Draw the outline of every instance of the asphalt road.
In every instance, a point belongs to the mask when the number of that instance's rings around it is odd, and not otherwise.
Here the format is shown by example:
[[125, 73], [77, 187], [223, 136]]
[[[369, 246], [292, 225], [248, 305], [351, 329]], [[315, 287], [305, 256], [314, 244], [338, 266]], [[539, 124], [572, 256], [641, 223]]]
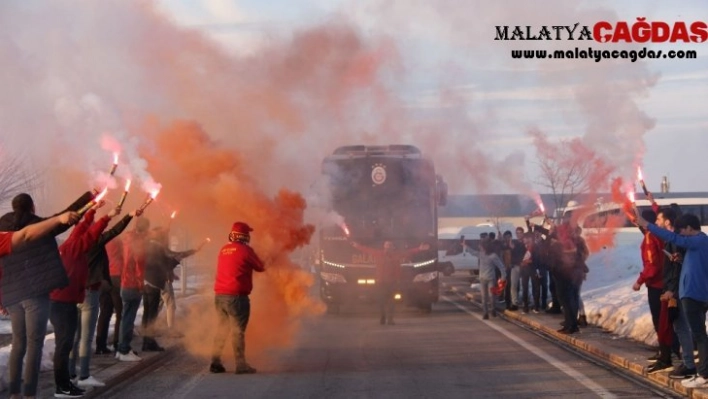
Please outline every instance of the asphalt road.
[[659, 397], [653, 392], [624, 379], [613, 372], [589, 362], [518, 326], [498, 319], [482, 320], [480, 310], [456, 295], [446, 295], [429, 315], [406, 310], [398, 314], [396, 326], [380, 326], [376, 313], [359, 310], [334, 316], [325, 315], [307, 324], [296, 348], [279, 354], [266, 364], [253, 364], [260, 370], [256, 375], [208, 374], [208, 362], [180, 353], [151, 372], [122, 385], [106, 398], [231, 398], [520, 398], [595, 398], [642, 398]]

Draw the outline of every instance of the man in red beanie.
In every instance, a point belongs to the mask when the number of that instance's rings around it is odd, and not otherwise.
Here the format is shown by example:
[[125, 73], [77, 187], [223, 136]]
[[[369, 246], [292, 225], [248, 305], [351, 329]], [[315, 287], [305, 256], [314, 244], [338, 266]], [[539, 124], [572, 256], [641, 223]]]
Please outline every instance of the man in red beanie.
[[221, 355], [231, 324], [239, 327], [231, 329], [231, 338], [236, 358], [236, 374], [251, 374], [257, 371], [245, 361], [245, 333], [250, 315], [250, 303], [249, 296], [253, 288], [252, 279], [253, 271], [264, 272], [264, 264], [249, 245], [251, 228], [245, 223], [237, 221], [232, 227], [229, 237], [229, 241], [220, 251], [218, 258], [217, 270], [214, 288], [215, 294], [215, 304], [218, 316], [218, 327], [214, 340], [210, 373], [224, 373], [225, 369], [221, 361]]

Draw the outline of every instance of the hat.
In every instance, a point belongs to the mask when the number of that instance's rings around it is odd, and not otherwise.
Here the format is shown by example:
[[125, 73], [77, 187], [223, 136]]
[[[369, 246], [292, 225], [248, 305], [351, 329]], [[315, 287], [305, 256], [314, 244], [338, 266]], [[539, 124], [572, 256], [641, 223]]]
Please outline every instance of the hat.
[[232, 233], [243, 234], [250, 234], [248, 233], [254, 230], [250, 227], [250, 226], [245, 223], [241, 222], [237, 222], [233, 224], [231, 231]]

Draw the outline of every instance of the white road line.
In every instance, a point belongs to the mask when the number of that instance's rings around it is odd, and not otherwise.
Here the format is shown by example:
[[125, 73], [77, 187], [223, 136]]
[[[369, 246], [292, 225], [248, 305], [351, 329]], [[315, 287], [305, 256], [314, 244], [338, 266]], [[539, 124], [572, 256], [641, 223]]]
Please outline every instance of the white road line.
[[192, 397], [192, 392], [196, 387], [206, 376], [208, 372], [200, 372], [200, 373], [192, 377], [183, 385], [179, 388], [182, 393], [172, 396], [173, 399], [184, 399], [188, 397]]
[[485, 323], [489, 326], [526, 349], [556, 368], [569, 376], [595, 393], [602, 398], [613, 399], [618, 397], [608, 391], [588, 377], [559, 360], [498, 325], [483, 319], [481, 315], [472, 312], [468, 309], [457, 303], [445, 296], [442, 298], [472, 316]]

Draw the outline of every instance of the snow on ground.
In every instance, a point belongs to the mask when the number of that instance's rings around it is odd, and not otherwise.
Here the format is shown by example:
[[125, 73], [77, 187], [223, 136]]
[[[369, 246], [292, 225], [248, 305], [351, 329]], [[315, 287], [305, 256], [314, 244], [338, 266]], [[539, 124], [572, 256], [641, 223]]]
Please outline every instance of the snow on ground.
[[[634, 291], [632, 287], [642, 269], [641, 257], [638, 243], [633, 243], [602, 250], [590, 256], [587, 262], [590, 271], [581, 289], [581, 295], [585, 307], [585, 311], [589, 322], [600, 326], [622, 337], [628, 337], [652, 346], [657, 345], [657, 339], [654, 331], [647, 300], [647, 291], [645, 285], [638, 291]], [[479, 291], [479, 284], [472, 284], [471, 289]]]

